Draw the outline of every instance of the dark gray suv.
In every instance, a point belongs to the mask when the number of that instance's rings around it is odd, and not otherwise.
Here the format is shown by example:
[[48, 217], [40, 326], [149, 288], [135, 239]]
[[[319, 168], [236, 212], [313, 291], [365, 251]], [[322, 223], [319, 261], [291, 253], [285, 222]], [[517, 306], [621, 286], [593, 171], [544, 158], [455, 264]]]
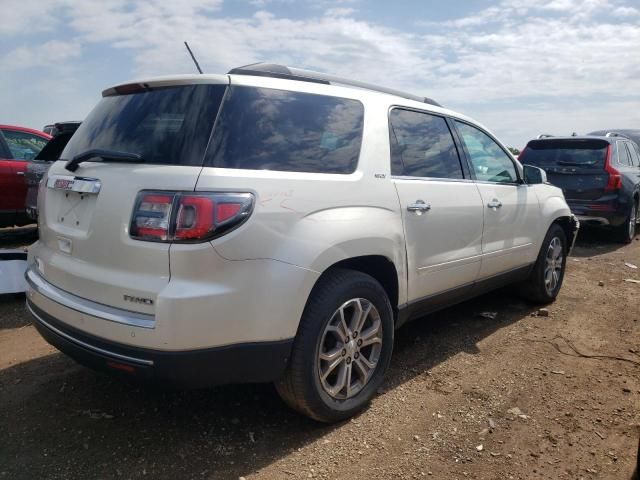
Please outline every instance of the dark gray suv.
[[518, 158], [522, 163], [537, 166], [546, 171], [549, 182], [561, 188], [572, 211], [583, 225], [597, 225], [612, 229], [617, 240], [627, 243], [634, 238], [637, 224], [640, 220], [639, 208], [640, 190], [640, 147], [628, 137], [618, 132], [606, 132], [600, 136], [586, 136], [556, 137], [542, 136], [529, 142]]

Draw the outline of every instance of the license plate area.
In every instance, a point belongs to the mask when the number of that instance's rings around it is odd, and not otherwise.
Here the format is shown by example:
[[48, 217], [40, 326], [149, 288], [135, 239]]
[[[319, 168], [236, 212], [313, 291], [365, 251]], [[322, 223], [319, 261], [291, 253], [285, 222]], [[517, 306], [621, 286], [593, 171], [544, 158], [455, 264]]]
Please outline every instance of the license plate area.
[[47, 221], [60, 227], [64, 231], [83, 234], [87, 233], [90, 227], [97, 199], [101, 186], [100, 180], [91, 178], [56, 175], [47, 179], [47, 197], [46, 201]]

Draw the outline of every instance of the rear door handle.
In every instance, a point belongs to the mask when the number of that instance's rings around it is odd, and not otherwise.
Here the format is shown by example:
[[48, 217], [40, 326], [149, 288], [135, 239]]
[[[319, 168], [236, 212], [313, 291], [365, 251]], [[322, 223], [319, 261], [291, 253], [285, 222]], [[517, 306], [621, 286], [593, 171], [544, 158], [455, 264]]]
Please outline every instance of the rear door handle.
[[431, 205], [430, 204], [426, 204], [423, 200], [418, 200], [414, 203], [408, 204], [407, 206], [407, 210], [411, 212], [415, 212], [419, 214], [430, 210], [431, 209]]
[[25, 172], [21, 171], [16, 172], [16, 175], [21, 175], [21, 176], [25, 175]]
[[492, 200], [487, 204], [488, 208], [494, 209], [495, 210], [502, 207], [502, 203], [497, 199], [493, 198], [495, 199]]

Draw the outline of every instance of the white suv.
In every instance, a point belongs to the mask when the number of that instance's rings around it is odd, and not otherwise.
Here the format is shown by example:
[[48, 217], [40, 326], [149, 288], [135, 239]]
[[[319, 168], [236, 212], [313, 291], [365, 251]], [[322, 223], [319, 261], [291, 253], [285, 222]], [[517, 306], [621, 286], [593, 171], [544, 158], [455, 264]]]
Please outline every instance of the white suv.
[[27, 305], [41, 334], [54, 346], [86, 365], [126, 375], [193, 387], [236, 382], [274, 382], [286, 403], [321, 422], [344, 419], [364, 407], [380, 386], [391, 357], [395, 329], [406, 321], [506, 284], [518, 284], [536, 302], [552, 302], [561, 288], [566, 258], [579, 227], [559, 189], [547, 184], [540, 169], [521, 166], [484, 127], [427, 99], [306, 71], [261, 64], [233, 70], [227, 75], [175, 76], [128, 83], [103, 91], [103, 98], [79, 128], [40, 186], [40, 240], [29, 250]]

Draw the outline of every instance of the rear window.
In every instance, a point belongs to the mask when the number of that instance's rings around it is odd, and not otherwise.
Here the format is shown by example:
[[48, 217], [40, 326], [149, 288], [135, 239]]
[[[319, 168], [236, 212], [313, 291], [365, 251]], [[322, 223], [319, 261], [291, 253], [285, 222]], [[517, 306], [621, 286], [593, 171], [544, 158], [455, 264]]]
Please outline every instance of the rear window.
[[519, 158], [521, 163], [542, 167], [569, 166], [575, 166], [583, 168], [604, 168], [605, 160], [609, 143], [602, 140], [534, 140], [529, 143]]
[[217, 123], [208, 156], [207, 165], [224, 168], [321, 173], [348, 174], [354, 172], [357, 166], [362, 137], [364, 109], [360, 101], [321, 95], [261, 88], [241, 87], [230, 87]]
[[62, 158], [68, 160], [91, 149], [105, 149], [137, 154], [141, 156], [144, 163], [174, 165], [202, 166], [204, 154], [226, 85], [187, 85], [152, 89], [147, 91], [121, 95], [108, 96], [102, 99], [76, 131], [62, 153]]

